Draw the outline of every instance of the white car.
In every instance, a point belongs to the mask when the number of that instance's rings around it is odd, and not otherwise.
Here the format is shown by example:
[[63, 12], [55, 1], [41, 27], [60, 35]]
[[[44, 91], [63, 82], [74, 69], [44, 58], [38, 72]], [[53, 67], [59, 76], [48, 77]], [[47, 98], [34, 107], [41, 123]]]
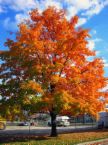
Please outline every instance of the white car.
[[67, 127], [65, 126], [70, 126], [70, 122], [66, 120], [65, 121], [61, 120], [63, 121], [57, 121], [57, 126], [62, 126]]
[[[69, 117], [67, 116], [57, 116], [56, 121], [56, 125], [59, 126], [70, 126]], [[48, 126], [51, 126], [51, 120], [48, 120], [48, 124], [47, 122]]]

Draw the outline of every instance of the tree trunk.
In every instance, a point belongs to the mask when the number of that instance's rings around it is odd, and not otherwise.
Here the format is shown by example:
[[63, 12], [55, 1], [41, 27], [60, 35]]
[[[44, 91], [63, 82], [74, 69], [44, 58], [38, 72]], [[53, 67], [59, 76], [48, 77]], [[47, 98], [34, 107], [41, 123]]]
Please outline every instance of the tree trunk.
[[52, 108], [51, 112], [50, 110], [51, 122], [51, 132], [50, 136], [52, 137], [56, 137], [58, 134], [57, 135], [56, 122], [56, 115], [57, 115], [54, 108]]

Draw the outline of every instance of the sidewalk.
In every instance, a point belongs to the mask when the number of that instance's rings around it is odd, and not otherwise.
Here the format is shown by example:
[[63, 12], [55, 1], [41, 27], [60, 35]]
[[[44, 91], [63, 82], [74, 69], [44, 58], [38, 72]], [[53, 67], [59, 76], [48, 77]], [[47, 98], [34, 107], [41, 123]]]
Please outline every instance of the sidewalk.
[[99, 139], [101, 140], [87, 142], [78, 144], [76, 145], [108, 145], [108, 139]]

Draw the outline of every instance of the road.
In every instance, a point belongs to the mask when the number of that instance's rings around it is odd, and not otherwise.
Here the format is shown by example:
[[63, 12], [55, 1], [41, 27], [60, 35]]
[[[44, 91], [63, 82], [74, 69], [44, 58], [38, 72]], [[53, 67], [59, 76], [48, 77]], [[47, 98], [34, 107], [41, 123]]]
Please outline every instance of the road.
[[[44, 127], [28, 126], [7, 126], [5, 130], [0, 130], [0, 135], [19, 135], [23, 134], [25, 135], [29, 134], [42, 135], [49, 135], [51, 130], [51, 127]], [[78, 126], [74, 127], [76, 126], [62, 127], [57, 127], [58, 134], [59, 133], [63, 133], [72, 132], [84, 130], [91, 130], [97, 128], [94, 126], [89, 126], [85, 125], [87, 126]]]

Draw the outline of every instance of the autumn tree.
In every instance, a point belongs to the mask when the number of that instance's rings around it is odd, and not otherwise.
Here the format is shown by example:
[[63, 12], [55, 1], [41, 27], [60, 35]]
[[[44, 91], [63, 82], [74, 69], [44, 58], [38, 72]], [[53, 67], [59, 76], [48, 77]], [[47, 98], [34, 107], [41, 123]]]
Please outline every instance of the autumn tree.
[[[20, 114], [20, 110], [28, 110], [32, 112], [36, 110], [42, 110], [50, 112], [52, 127], [51, 136], [57, 136], [56, 125], [56, 114], [74, 114], [88, 113], [95, 116], [97, 112], [102, 108], [102, 104], [99, 100], [99, 96], [105, 95], [103, 91], [98, 91], [107, 85], [107, 80], [104, 76], [103, 63], [101, 59], [96, 57], [91, 61], [87, 60], [89, 56], [95, 56], [95, 52], [90, 50], [88, 47], [88, 40], [89, 34], [88, 30], [81, 28], [77, 28], [76, 25], [78, 21], [77, 15], [68, 21], [66, 18], [64, 10], [59, 10], [53, 7], [50, 7], [41, 13], [37, 9], [30, 11], [30, 18], [19, 24], [19, 29], [16, 35], [16, 40], [10, 40], [9, 38], [5, 44], [9, 49], [6, 51], [2, 51], [0, 55], [2, 62], [0, 69], [0, 79], [3, 81], [0, 85], [0, 93], [2, 97], [2, 101], [1, 106], [6, 104], [12, 109], [12, 107], [17, 110], [16, 114]], [[5, 111], [9, 112], [9, 107]]]

